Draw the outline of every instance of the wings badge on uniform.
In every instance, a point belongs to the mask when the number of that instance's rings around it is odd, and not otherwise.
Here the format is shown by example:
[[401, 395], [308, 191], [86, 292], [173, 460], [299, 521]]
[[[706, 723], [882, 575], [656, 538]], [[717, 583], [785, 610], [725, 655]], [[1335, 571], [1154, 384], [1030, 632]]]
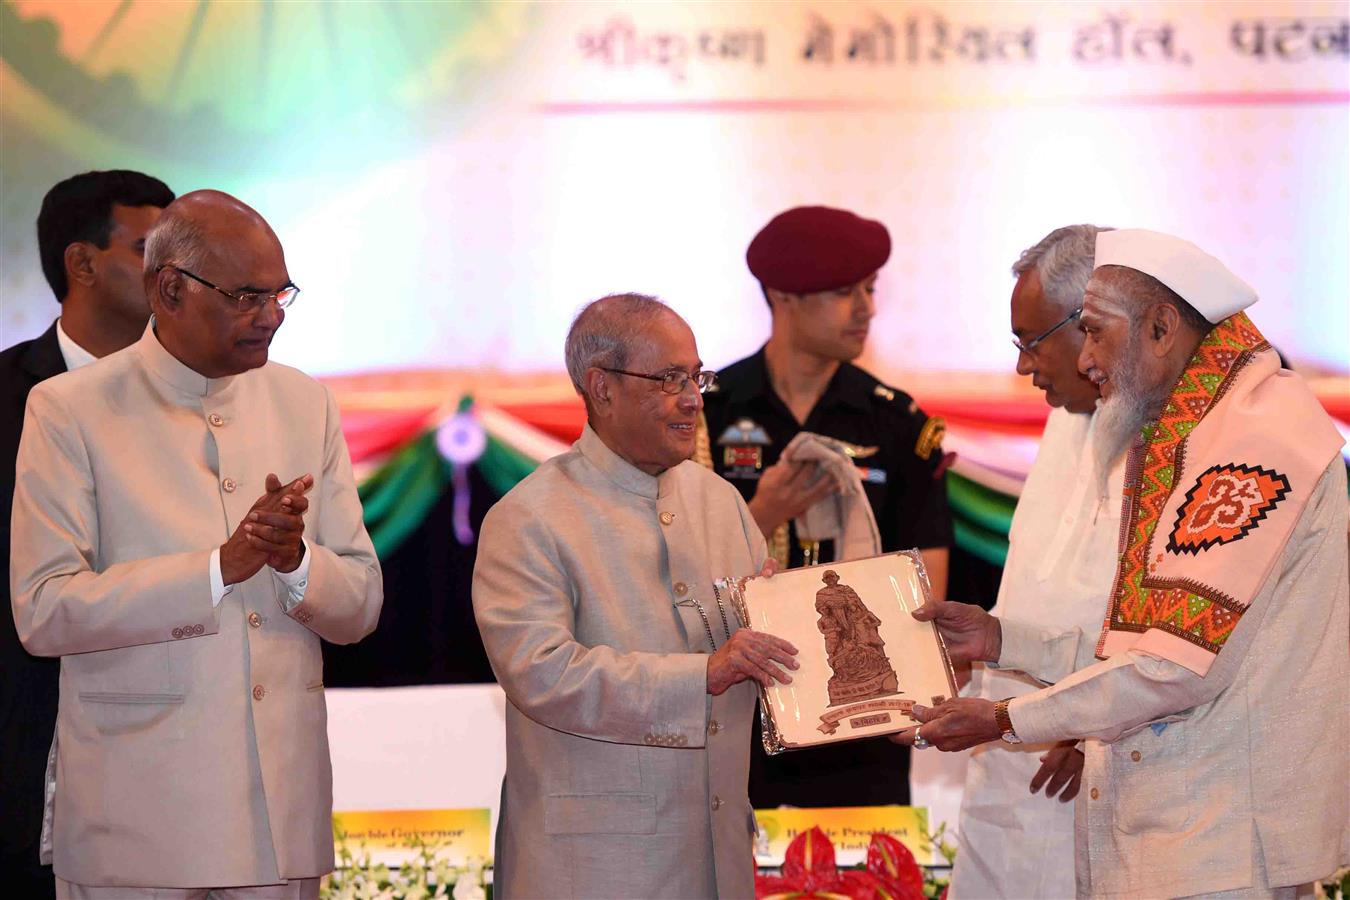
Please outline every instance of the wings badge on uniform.
[[879, 451], [879, 446], [863, 446], [849, 443], [835, 438], [832, 442], [839, 446], [847, 456], [853, 459], [866, 459], [876, 455]]

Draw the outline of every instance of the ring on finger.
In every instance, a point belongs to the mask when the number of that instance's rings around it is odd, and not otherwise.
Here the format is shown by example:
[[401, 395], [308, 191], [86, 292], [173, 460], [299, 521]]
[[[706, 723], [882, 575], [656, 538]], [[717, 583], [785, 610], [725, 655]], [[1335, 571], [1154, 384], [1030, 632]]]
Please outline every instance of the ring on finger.
[[912, 745], [913, 749], [918, 750], [926, 749], [932, 746], [928, 740], [922, 737], [918, 729], [916, 729]]

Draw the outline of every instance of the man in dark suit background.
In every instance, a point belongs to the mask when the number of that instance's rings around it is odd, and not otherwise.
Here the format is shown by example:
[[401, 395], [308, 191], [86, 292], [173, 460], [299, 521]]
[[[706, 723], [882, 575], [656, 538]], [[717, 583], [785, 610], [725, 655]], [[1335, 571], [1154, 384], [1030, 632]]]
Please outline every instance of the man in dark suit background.
[[[10, 608], [10, 531], [16, 460], [28, 394], [37, 383], [127, 347], [143, 335], [150, 313], [142, 282], [142, 261], [145, 236], [175, 195], [162, 181], [135, 171], [118, 170], [83, 173], [58, 183], [46, 194], [36, 223], [41, 267], [61, 308], [60, 317], [39, 337], [0, 351], [0, 540], [5, 611]], [[29, 656], [19, 642], [11, 615], [0, 616], [0, 811], [0, 868], [15, 897], [54, 897], [53, 869], [39, 863], [47, 763], [57, 712], [60, 659]]]

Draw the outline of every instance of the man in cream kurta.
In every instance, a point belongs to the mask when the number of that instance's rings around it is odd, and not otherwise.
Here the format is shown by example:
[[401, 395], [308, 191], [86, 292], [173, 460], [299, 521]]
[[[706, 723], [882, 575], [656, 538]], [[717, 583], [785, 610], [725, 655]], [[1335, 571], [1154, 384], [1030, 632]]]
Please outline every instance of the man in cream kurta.
[[[1124, 457], [1117, 458], [1105, 480], [1096, 473], [1091, 445], [1093, 416], [1056, 409], [1050, 413], [1035, 464], [1025, 484], [1010, 530], [1010, 550], [993, 614], [1004, 620], [1052, 632], [1071, 630], [1079, 636], [1078, 652], [1091, 659], [1106, 607], [1106, 596], [1115, 567], [1119, 531]], [[968, 767], [960, 820], [961, 849], [953, 876], [952, 897], [1068, 897], [1074, 893], [1073, 806], [1028, 790], [1053, 742], [1010, 745], [997, 742], [975, 749]], [[976, 665], [964, 695], [994, 700], [1031, 694], [1045, 685], [1026, 672]]]
[[[693, 339], [684, 322], [653, 298], [622, 294], [596, 301], [582, 312], [568, 337], [568, 369], [586, 400], [591, 422], [572, 450], [543, 464], [493, 507], [482, 526], [473, 590], [475, 613], [493, 669], [507, 694], [507, 764], [496, 849], [496, 890], [507, 900], [532, 897], [753, 897], [753, 813], [747, 798], [750, 726], [758, 695], [749, 679], [769, 676], [746, 661], [750, 655], [791, 663], [769, 636], [739, 629], [734, 613], [713, 591], [714, 580], [756, 574], [768, 558], [764, 539], [738, 492], [715, 474], [690, 460], [704, 383]], [[720, 676], [722, 661], [740, 658], [736, 684]], [[617, 343], [603, 344], [595, 335], [621, 335]]]
[[1027, 672], [1054, 686], [995, 704], [969, 697], [917, 711], [922, 738], [946, 750], [994, 739], [1033, 741], [1090, 738], [1076, 813], [1076, 885], [1080, 896], [1289, 896], [1350, 860], [1350, 647], [1350, 574], [1347, 569], [1345, 479], [1339, 436], [1307, 387], [1286, 369], [1243, 311], [1256, 294], [1213, 258], [1178, 238], [1134, 229], [1101, 235], [1081, 321], [1087, 335], [1079, 367], [1102, 387], [1106, 406], [1133, 441], [1127, 465], [1118, 570], [1095, 654], [1084, 653], [1082, 635], [1073, 629], [1044, 629], [989, 617], [971, 606], [938, 603], [918, 615], [937, 621], [955, 654]]
[[[1105, 613], [1106, 597], [1114, 570], [1120, 518], [1124, 458], [1098, 460], [1093, 437], [1100, 391], [1076, 367], [1084, 340], [1076, 321], [1093, 266], [1098, 226], [1072, 225], [1054, 230], [1022, 253], [1011, 269], [1017, 279], [1010, 302], [1018, 374], [1029, 378], [1051, 407], [1034, 464], [1023, 487], [1010, 528], [1009, 550], [993, 615], [1055, 630], [1078, 628], [1088, 654]], [[996, 742], [974, 749], [967, 767], [959, 823], [960, 844], [949, 893], [952, 898], [1063, 898], [1074, 894], [1073, 798], [1079, 789], [1084, 756], [1075, 742], [1014, 745]], [[976, 663], [964, 695], [994, 700], [1031, 693], [1044, 685], [1026, 674]]]
[[[53, 853], [59, 895], [136, 897], [149, 889], [276, 885], [284, 881], [316, 893], [318, 876], [332, 869], [331, 788], [320, 639], [349, 643], [372, 631], [383, 599], [379, 567], [365, 530], [335, 404], [327, 389], [298, 371], [266, 361], [266, 341], [212, 342], [216, 327], [250, 335], [274, 332], [282, 313], [270, 297], [250, 313], [236, 312], [227, 299], [165, 269], [152, 277], [152, 303], [158, 317], [137, 344], [85, 368], [46, 381], [32, 391], [17, 468], [12, 575], [16, 626], [27, 650], [62, 659], [54, 780]], [[232, 582], [233, 533], [273, 534], [260, 520], [246, 524], [272, 472], [313, 476], [308, 496], [289, 495], [303, 522], [303, 561], [288, 573], [262, 563], [250, 577]], [[160, 222], [198, 217], [204, 233], [219, 225], [225, 234], [199, 262], [210, 276], [232, 286], [263, 281], [247, 264], [253, 256], [228, 243], [266, 225], [233, 198], [201, 193], [176, 200]], [[212, 323], [199, 340], [246, 359], [235, 374], [208, 377], [176, 357], [187, 321]], [[146, 250], [147, 266], [165, 247], [153, 231]]]

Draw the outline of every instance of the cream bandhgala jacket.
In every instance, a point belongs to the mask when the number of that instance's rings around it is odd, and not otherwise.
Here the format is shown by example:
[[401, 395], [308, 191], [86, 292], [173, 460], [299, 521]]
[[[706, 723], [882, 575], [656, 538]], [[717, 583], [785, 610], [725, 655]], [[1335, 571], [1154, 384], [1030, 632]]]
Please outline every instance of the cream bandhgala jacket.
[[[11, 575], [17, 633], [30, 653], [62, 657], [55, 765], [53, 852], [56, 876], [78, 884], [183, 887], [251, 885], [316, 876], [332, 869], [331, 784], [320, 640], [352, 643], [374, 630], [382, 603], [381, 571], [366, 531], [334, 400], [326, 388], [298, 371], [275, 363], [233, 377], [207, 380], [164, 350], [151, 327], [139, 342], [88, 367], [44, 381], [30, 395], [17, 465]], [[311, 472], [315, 479], [305, 520], [310, 566], [303, 602], [288, 609], [288, 588], [266, 567], [213, 605], [208, 560], [260, 497], [269, 471], [286, 480]]]
[[653, 478], [616, 456], [589, 427], [570, 451], [545, 463], [494, 506], [483, 523], [473, 584], [474, 611], [494, 671], [507, 696], [507, 765], [496, 847], [495, 887], [504, 900], [539, 897], [752, 898], [754, 819], [747, 795], [750, 730], [758, 693], [752, 683], [740, 683], [716, 698], [706, 693], [707, 655], [738, 629], [734, 613], [712, 590], [716, 578], [756, 574], [767, 557], [763, 537], [736, 490], [712, 471], [687, 461]]

